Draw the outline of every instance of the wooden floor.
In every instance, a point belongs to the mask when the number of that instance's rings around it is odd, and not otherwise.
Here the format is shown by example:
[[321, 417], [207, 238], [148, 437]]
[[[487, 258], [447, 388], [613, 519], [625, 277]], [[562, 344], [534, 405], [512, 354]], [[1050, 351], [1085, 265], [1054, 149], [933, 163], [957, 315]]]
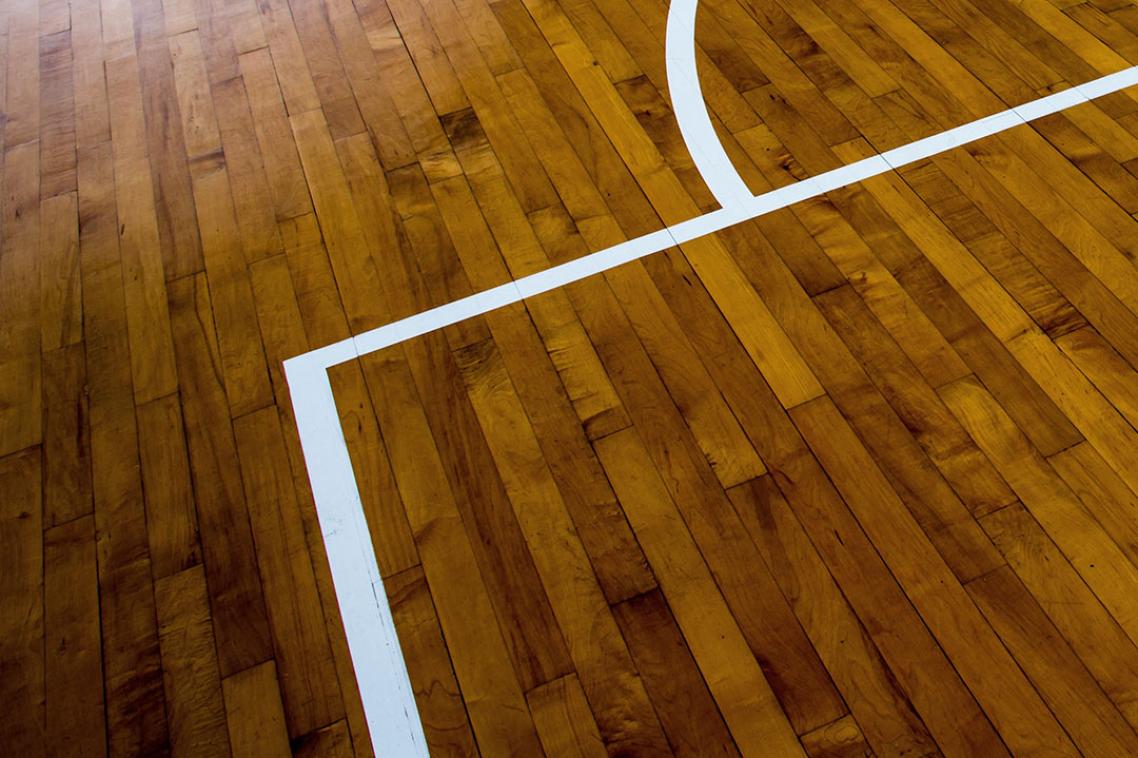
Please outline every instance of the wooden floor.
[[[1138, 89], [1100, 99], [333, 368], [332, 385], [425, 732], [435, 755], [762, 755], [861, 756], [1138, 755]], [[665, 76], [665, 2], [653, 0], [3, 0], [0, 24], [0, 753], [16, 756], [344, 756], [382, 753], [384, 734], [368, 734], [282, 370], [283, 359], [717, 208], [675, 125]], [[714, 124], [752, 192], [776, 188], [1138, 63], [1138, 2], [1110, 0], [704, 0], [698, 17], [699, 73]]]

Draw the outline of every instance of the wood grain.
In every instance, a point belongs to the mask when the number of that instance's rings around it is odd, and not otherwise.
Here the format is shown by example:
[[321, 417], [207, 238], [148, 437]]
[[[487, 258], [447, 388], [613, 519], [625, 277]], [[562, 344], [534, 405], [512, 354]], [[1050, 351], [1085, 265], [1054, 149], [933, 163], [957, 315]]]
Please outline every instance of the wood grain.
[[[963, 755], [1138, 754], [1138, 94], [1131, 87], [330, 368], [330, 386], [377, 563], [429, 747], [435, 755]], [[385, 733], [366, 719], [297, 430], [284, 360], [717, 209], [675, 118], [677, 104], [701, 106], [745, 185], [760, 194], [1138, 64], [1138, 2], [1121, 0], [703, 0], [693, 40], [702, 104], [668, 73], [668, 2], [657, 0], [9, 0], [0, 6], [0, 745], [18, 755], [385, 755]]]

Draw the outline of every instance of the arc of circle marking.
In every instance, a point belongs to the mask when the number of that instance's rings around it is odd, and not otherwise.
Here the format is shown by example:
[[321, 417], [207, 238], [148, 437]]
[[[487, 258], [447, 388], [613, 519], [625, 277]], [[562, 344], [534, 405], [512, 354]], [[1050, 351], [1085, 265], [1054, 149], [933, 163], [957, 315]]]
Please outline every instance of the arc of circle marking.
[[695, 35], [698, 0], [671, 0], [666, 21], [665, 46], [666, 75], [674, 114], [684, 142], [699, 173], [722, 208], [737, 207], [754, 196], [748, 188], [724, 149], [711, 121], [698, 76]]

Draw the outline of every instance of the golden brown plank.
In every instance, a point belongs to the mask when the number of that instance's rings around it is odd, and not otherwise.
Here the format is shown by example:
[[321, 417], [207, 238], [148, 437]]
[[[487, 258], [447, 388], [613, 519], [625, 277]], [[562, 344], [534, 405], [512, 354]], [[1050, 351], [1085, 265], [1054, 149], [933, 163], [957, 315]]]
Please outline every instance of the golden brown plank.
[[147, 526], [153, 574], [157, 580], [200, 563], [201, 551], [185, 436], [185, 429], [179, 397], [171, 395], [137, 407], [140, 461], [147, 505]]
[[[633, 527], [660, 582], [663, 594], [676, 616], [676, 620], [740, 750], [747, 753], [766, 749], [793, 755], [798, 747], [796, 737], [776, 697], [784, 686], [778, 681], [771, 687], [721, 595], [691, 536], [685, 534], [682, 517], [656, 472], [641, 441], [632, 430], [625, 430], [598, 441], [595, 446]], [[759, 655], [771, 655], [763, 647]]]
[[10, 747], [28, 755], [45, 755], [44, 701], [45, 697], [44, 628], [44, 598], [41, 587], [45, 560], [42, 533], [42, 493], [40, 483], [41, 453], [37, 446], [0, 459], [0, 485], [7, 494], [0, 517], [0, 542], [5, 548], [1, 576], [5, 599], [9, 600], [0, 619], [1, 629], [0, 660], [12, 675], [4, 677], [2, 692], [6, 706], [0, 720], [0, 729]]
[[[1138, 609], [1132, 598], [1138, 574], [1138, 95], [1124, 90], [428, 335], [331, 371], [333, 395], [428, 742], [435, 752], [466, 754], [758, 753], [782, 748], [817, 755], [998, 755], [1038, 748], [1109, 755], [1138, 752]], [[357, 684], [281, 363], [293, 356], [716, 208], [674, 117], [684, 83], [668, 80], [667, 0], [12, 0], [0, 4], [0, 469], [15, 473], [2, 534], [9, 602], [0, 744], [30, 754], [372, 755]], [[746, 184], [759, 193], [1138, 63], [1138, 8], [1126, 0], [704, 0], [692, 49], [711, 125]]]
[[44, 632], [45, 662], [45, 719], [47, 752], [52, 755], [69, 756], [101, 756], [106, 754], [106, 735], [94, 524], [93, 517], [86, 516], [47, 530], [44, 534]]
[[44, 354], [44, 439], [43, 454], [44, 476], [44, 521], [46, 527], [62, 524], [92, 511], [90, 437], [84, 345], [76, 344]]
[[[979, 614], [960, 585], [947, 573], [947, 568], [933, 553], [932, 548], [918, 548], [925, 541], [914, 523], [899, 510], [900, 502], [862, 449], [832, 404], [825, 398], [792, 411], [796, 423], [873, 541], [874, 540], [949, 656], [1013, 751], [1020, 745], [1044, 744], [1075, 752], [1067, 736], [1003, 648], [995, 633]], [[921, 586], [934, 581], [942, 594], [933, 604], [926, 601], [930, 595]], [[1001, 682], [997, 688], [990, 685], [995, 681]]]
[[267, 408], [236, 420], [234, 430], [245, 488], [252, 532], [265, 599], [290, 736], [299, 736], [344, 717], [339, 687], [326, 637], [325, 625], [302, 523], [293, 491], [294, 485], [276, 408]]
[[594, 720], [583, 690], [575, 675], [571, 674], [540, 686], [528, 693], [527, 698], [546, 755], [557, 755], [599, 758], [608, 754]]
[[426, 579], [422, 569], [412, 568], [384, 580], [402, 649], [409, 652], [405, 654], [412, 685], [429, 747], [433, 751], [456, 756], [473, 756], [477, 753], [469, 719], [459, 688]]
[[163, 676], [169, 715], [171, 750], [206, 756], [226, 756], [230, 754], [220, 676], [204, 572], [200, 567], [194, 567], [156, 582], [155, 593], [163, 667]]
[[233, 464], [237, 453], [224, 392], [214, 368], [219, 355], [214, 336], [208, 287], [203, 274], [170, 283], [170, 294], [183, 390], [183, 412], [203, 555], [208, 577], [219, 660], [223, 677], [270, 658], [272, 650], [261, 584], [255, 560], [255, 551], [240, 473]]
[[277, 674], [273, 661], [269, 660], [244, 670], [224, 679], [222, 683], [230, 741], [234, 758], [261, 756], [276, 758], [292, 755], [282, 706]]

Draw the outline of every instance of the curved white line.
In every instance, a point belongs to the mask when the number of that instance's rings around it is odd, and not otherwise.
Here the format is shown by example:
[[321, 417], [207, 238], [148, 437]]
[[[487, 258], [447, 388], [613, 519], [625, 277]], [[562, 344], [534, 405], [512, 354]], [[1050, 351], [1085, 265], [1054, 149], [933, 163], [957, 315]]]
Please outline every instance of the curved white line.
[[715, 198], [724, 209], [737, 206], [753, 196], [726, 153], [710, 119], [699, 81], [696, 58], [695, 26], [698, 0], [671, 0], [668, 11], [665, 42], [666, 73], [675, 117], [683, 139], [696, 167]]

